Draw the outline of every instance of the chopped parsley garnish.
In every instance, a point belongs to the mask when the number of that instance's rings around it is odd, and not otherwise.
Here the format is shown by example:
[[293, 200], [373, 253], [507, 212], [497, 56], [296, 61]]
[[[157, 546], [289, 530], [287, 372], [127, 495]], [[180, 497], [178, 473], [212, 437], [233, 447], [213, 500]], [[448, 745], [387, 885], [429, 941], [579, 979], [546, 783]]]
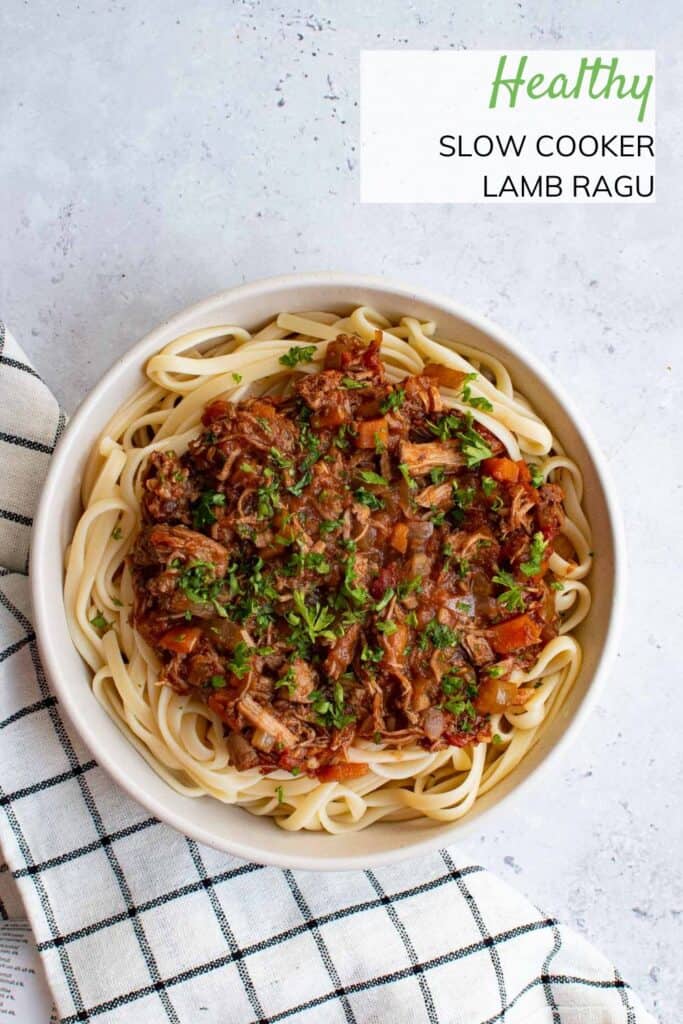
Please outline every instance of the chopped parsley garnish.
[[297, 364], [312, 361], [315, 356], [317, 348], [314, 344], [309, 346], [297, 346], [291, 347], [287, 353], [279, 357], [279, 363], [290, 368], [294, 368]]
[[312, 475], [310, 469], [307, 469], [295, 484], [286, 489], [293, 495], [300, 498], [304, 489], [311, 483]]
[[441, 688], [444, 694], [448, 696], [464, 694], [470, 696], [475, 696], [477, 691], [477, 686], [472, 682], [468, 682], [466, 678], [462, 675], [460, 671], [457, 670], [448, 672], [442, 677], [441, 684]]
[[112, 539], [117, 540], [117, 541], [121, 539], [123, 535], [121, 528], [117, 526], [112, 531], [111, 535]]
[[413, 579], [399, 583], [396, 589], [398, 597], [402, 599], [414, 593], [420, 592], [422, 588], [422, 576], [416, 576]]
[[497, 484], [495, 480], [491, 477], [484, 474], [481, 478], [481, 484], [483, 492], [487, 496], [491, 496], [497, 488]]
[[348, 428], [348, 424], [345, 423], [340, 425], [336, 435], [332, 442], [334, 446], [344, 451], [348, 450], [349, 446], [349, 442], [347, 438]]
[[421, 650], [425, 650], [430, 642], [436, 649], [443, 649], [453, 646], [459, 642], [459, 634], [450, 627], [435, 620], [433, 620], [428, 623], [419, 639], [418, 645]]
[[111, 627], [111, 623], [107, 621], [103, 614], [100, 610], [97, 610], [95, 616], [89, 620], [92, 626], [99, 630], [105, 631]]
[[531, 543], [530, 552], [528, 561], [523, 562], [520, 566], [522, 573], [527, 576], [533, 576], [540, 573], [542, 566], [543, 556], [547, 546], [547, 542], [540, 531], [535, 533]]
[[346, 560], [342, 591], [343, 596], [355, 604], [362, 605], [368, 601], [369, 596], [366, 589], [358, 584], [355, 575], [355, 554], [351, 553]]
[[317, 717], [318, 724], [328, 728], [342, 729], [355, 720], [355, 716], [344, 712], [344, 691], [341, 683], [337, 682], [332, 689], [331, 699], [321, 691], [315, 690], [310, 694], [311, 706]]
[[375, 605], [375, 611], [378, 612], [382, 611], [389, 603], [395, 594], [394, 588], [390, 587], [385, 590], [383, 595]]
[[357, 389], [362, 389], [369, 386], [369, 381], [361, 380], [347, 376], [342, 378], [341, 382], [343, 387], [350, 390]]
[[282, 785], [278, 785], [275, 789], [278, 804], [284, 803], [284, 791]]
[[523, 611], [525, 608], [525, 603], [522, 588], [515, 580], [511, 573], [502, 570], [491, 578], [494, 582], [505, 588], [497, 598], [498, 603], [509, 611]]
[[435, 423], [428, 421], [427, 426], [431, 433], [438, 437], [441, 442], [450, 439], [458, 431], [462, 424], [461, 420], [455, 415], [451, 414], [447, 414]]
[[278, 467], [287, 469], [293, 466], [292, 460], [286, 457], [275, 447], [271, 447], [269, 451], [270, 456], [273, 461]]
[[232, 372], [232, 378], [236, 385], [237, 384], [241, 383], [241, 382], [243, 378], [242, 374], [238, 372]]
[[476, 710], [472, 702], [472, 698], [476, 697], [477, 691], [476, 684], [455, 671], [445, 674], [441, 679], [441, 690], [448, 699], [442, 704], [443, 708], [452, 714], [458, 721], [458, 728], [464, 732], [469, 732], [477, 717]]
[[323, 534], [328, 534], [342, 527], [343, 525], [343, 519], [338, 519], [322, 520], [319, 525], [320, 533]]
[[528, 468], [530, 472], [532, 485], [536, 488], [538, 488], [544, 484], [544, 475], [540, 467], [534, 464], [529, 464]]
[[390, 636], [397, 632], [398, 627], [396, 623], [391, 620], [377, 622], [376, 627], [378, 631], [386, 636]]
[[458, 524], [462, 522], [465, 512], [470, 506], [474, 500], [476, 493], [474, 487], [461, 488], [454, 482], [452, 488], [452, 495], [454, 506], [452, 512], [454, 521]]
[[472, 468], [476, 466], [484, 460], [492, 457], [492, 450], [481, 435], [472, 427], [472, 418], [469, 416], [465, 427], [457, 432], [457, 436], [461, 443], [461, 450], [466, 460], [466, 464], [468, 468]]
[[270, 519], [273, 515], [276, 508], [280, 507], [280, 500], [278, 494], [280, 484], [275, 478], [272, 469], [266, 467], [263, 471], [263, 475], [266, 483], [257, 490], [257, 511], [259, 518], [266, 519]]
[[383, 486], [387, 485], [385, 478], [373, 471], [365, 470], [361, 470], [357, 473], [364, 482], [372, 485]]
[[212, 562], [196, 561], [189, 564], [180, 574], [178, 578], [178, 586], [192, 604], [213, 604], [217, 613], [223, 617], [227, 617], [225, 610], [217, 601], [217, 597], [223, 586], [223, 581], [215, 577], [215, 567]]
[[435, 467], [430, 470], [430, 479], [432, 484], [437, 485], [444, 481], [445, 471], [443, 467]]
[[373, 648], [364, 643], [361, 651], [360, 658], [362, 662], [377, 663], [382, 661], [384, 653], [381, 648]]
[[505, 672], [505, 667], [501, 665], [494, 665], [489, 667], [485, 670], [489, 676], [493, 678], [498, 678], [502, 676]]
[[355, 496], [358, 501], [374, 511], [379, 510], [384, 508], [384, 501], [374, 493], [369, 491], [366, 488], [360, 487], [355, 490]]
[[299, 440], [300, 445], [306, 454], [299, 465], [302, 475], [294, 485], [288, 487], [287, 490], [296, 497], [300, 497], [304, 489], [312, 482], [312, 467], [320, 458], [322, 454], [320, 440], [310, 428], [310, 409], [304, 406], [300, 409], [299, 418], [300, 431]]
[[563, 582], [559, 580], [555, 580], [550, 583], [550, 588], [555, 591], [563, 591], [565, 586]]
[[212, 676], [209, 681], [210, 685], [215, 689], [220, 689], [226, 686], [226, 681], [224, 676], [216, 674]]
[[293, 668], [290, 666], [282, 677], [275, 682], [275, 689], [286, 688], [290, 697], [292, 696], [296, 689], [296, 685]]
[[193, 506], [192, 510], [193, 524], [196, 529], [202, 529], [216, 522], [216, 516], [214, 512], [214, 508], [219, 507], [224, 507], [226, 503], [226, 495], [212, 490], [208, 490], [203, 492], [201, 496]]
[[397, 387], [389, 393], [389, 395], [384, 399], [380, 405], [380, 410], [383, 414], [389, 412], [394, 411], [402, 406], [405, 400], [405, 391], [402, 387]]
[[232, 658], [228, 663], [229, 670], [240, 679], [244, 677], [250, 670], [252, 649], [243, 641], [239, 641], [234, 648]]
[[294, 590], [293, 601], [296, 612], [290, 611], [286, 616], [289, 624], [294, 627], [290, 634], [290, 639], [297, 649], [304, 648], [322, 639], [332, 640], [336, 638], [335, 632], [330, 628], [334, 620], [334, 612], [326, 606], [321, 606], [318, 601], [312, 608], [306, 605], [304, 592]]
[[398, 464], [398, 468], [409, 489], [413, 490], [417, 489], [418, 485], [416, 481], [412, 477], [408, 465], [404, 463]]
[[305, 570], [309, 569], [321, 575], [325, 575], [331, 571], [331, 567], [324, 554], [317, 552], [308, 552], [306, 553], [298, 552], [293, 555], [283, 567], [284, 574], [288, 576], [296, 575]]
[[478, 375], [475, 372], [466, 376], [462, 392], [462, 399], [464, 403], [476, 408], [488, 411], [493, 411], [493, 405], [485, 397], [473, 396], [471, 393], [470, 382], [476, 379]]

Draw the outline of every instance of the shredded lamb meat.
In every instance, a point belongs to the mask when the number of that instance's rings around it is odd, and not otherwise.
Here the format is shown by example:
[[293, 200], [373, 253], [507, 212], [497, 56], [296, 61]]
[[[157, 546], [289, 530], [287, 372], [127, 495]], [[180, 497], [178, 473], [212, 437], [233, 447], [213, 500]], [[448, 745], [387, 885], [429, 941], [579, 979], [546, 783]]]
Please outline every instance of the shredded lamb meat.
[[143, 523], [131, 555], [135, 587], [134, 624], [164, 665], [162, 683], [204, 700], [224, 730], [231, 759], [238, 769], [303, 771], [326, 781], [360, 776], [366, 767], [347, 761], [346, 751], [356, 738], [398, 747], [412, 741], [432, 751], [491, 739], [490, 716], [523, 703], [529, 693], [510, 681], [513, 670], [532, 665], [543, 644], [558, 632], [548, 560], [564, 520], [563, 493], [557, 484], [534, 484], [527, 463], [506, 458], [500, 441], [476, 420], [445, 407], [437, 381], [455, 393], [468, 378], [437, 363], [397, 384], [388, 383], [380, 357], [380, 336], [368, 346], [345, 334], [329, 344], [322, 371], [294, 375], [292, 391], [284, 398], [251, 397], [234, 404], [217, 398], [204, 409], [202, 432], [183, 455], [156, 451], [146, 463], [143, 484]]

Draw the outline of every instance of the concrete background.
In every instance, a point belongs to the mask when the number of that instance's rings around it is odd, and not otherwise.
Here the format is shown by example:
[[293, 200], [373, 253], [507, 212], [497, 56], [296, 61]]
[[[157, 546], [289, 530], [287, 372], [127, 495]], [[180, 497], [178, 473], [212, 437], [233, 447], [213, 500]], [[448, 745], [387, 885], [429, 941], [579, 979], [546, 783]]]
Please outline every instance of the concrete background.
[[[194, 5], [179, 1], [70, 3], [5, 1], [0, 38], [0, 220], [3, 244], [0, 313], [70, 412], [120, 351], [173, 311], [221, 288], [269, 274], [296, 270], [341, 269], [386, 274], [451, 294], [515, 332], [572, 390], [612, 463], [624, 510], [632, 564], [627, 613], [618, 662], [602, 702], [570, 756], [538, 786], [524, 818], [505, 810], [467, 850], [604, 949], [663, 1022], [680, 1023], [683, 1004], [681, 845], [681, 511], [681, 201], [681, 29], [677, 3], [471, 0], [467, 2], [282, 4], [212, 0]], [[370, 48], [657, 48], [658, 200], [656, 206], [361, 206], [358, 200], [358, 54]]]

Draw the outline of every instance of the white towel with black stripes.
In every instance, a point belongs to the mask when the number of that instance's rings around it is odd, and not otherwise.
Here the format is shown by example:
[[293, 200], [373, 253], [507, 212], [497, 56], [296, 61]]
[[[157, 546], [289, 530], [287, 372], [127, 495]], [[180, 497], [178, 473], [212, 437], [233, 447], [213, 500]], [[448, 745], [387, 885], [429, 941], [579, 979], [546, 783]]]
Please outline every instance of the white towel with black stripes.
[[0, 840], [5, 861], [1, 890], [6, 900], [5, 915], [28, 915], [61, 1021], [95, 1021], [101, 1024], [234, 1024], [287, 1021], [303, 1024], [414, 1024], [652, 1024], [653, 1019], [610, 962], [572, 930], [546, 916], [512, 888], [452, 849], [389, 868], [334, 874], [283, 871], [243, 862], [197, 844], [154, 820], [111, 782], [65, 723], [41, 667], [32, 628], [26, 571], [32, 514], [49, 458], [65, 422], [53, 396], [0, 325], [0, 765]]

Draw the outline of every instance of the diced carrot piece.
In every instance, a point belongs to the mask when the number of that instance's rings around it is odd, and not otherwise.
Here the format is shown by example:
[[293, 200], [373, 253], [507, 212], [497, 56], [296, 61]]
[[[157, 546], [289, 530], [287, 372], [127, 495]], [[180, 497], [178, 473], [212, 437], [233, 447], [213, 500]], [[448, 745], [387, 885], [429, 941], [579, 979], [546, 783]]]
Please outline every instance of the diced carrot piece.
[[492, 627], [490, 634], [490, 643], [496, 653], [507, 654], [534, 645], [539, 641], [541, 633], [541, 626], [531, 619], [529, 615], [523, 614]]
[[516, 483], [519, 478], [519, 464], [511, 459], [504, 457], [486, 459], [483, 463], [484, 471], [496, 480], [500, 482], [505, 482]]
[[529, 484], [531, 481], [531, 474], [527, 463], [523, 460], [518, 460], [516, 464], [518, 468], [518, 479], [520, 482]]
[[455, 390], [459, 390], [466, 378], [466, 374], [460, 371], [435, 363], [429, 363], [422, 372], [422, 375], [430, 378], [438, 384]]
[[213, 422], [218, 419], [225, 417], [231, 404], [223, 400], [216, 400], [207, 405], [202, 416], [202, 422], [205, 426], [209, 426]]
[[357, 433], [355, 439], [355, 443], [358, 448], [365, 449], [375, 449], [378, 441], [384, 446], [388, 445], [389, 437], [388, 423], [385, 417], [361, 421], [357, 425]]
[[312, 421], [313, 425], [317, 428], [330, 429], [336, 428], [345, 422], [348, 418], [346, 411], [342, 405], [330, 405], [322, 412], [317, 413], [313, 416]]
[[343, 762], [343, 763], [328, 765], [321, 767], [316, 773], [318, 778], [321, 782], [344, 781], [361, 777], [368, 773], [369, 769], [367, 763]]
[[260, 401], [255, 401], [251, 407], [251, 411], [255, 417], [260, 417], [269, 420], [275, 419], [276, 411], [274, 407], [270, 402]]
[[393, 548], [402, 554], [405, 554], [407, 550], [409, 533], [408, 525], [403, 522], [399, 522], [393, 528], [390, 539], [390, 543]]
[[181, 654], [187, 654], [192, 651], [201, 634], [201, 629], [198, 627], [179, 626], [172, 629], [163, 635], [159, 641], [159, 646], [174, 653]]

